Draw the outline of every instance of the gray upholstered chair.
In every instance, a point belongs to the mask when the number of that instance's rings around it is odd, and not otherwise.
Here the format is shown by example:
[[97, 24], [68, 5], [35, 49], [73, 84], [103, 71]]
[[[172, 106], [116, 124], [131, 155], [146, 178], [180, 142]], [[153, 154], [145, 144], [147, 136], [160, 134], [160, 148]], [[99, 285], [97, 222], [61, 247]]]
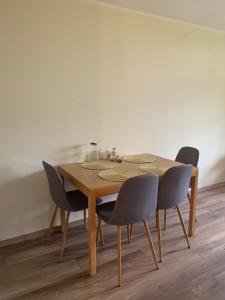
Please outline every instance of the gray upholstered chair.
[[156, 216], [157, 220], [158, 235], [159, 251], [160, 261], [162, 261], [162, 252], [161, 235], [160, 216], [159, 211], [166, 209], [174, 208], [176, 207], [178, 214], [182, 227], [189, 249], [190, 245], [185, 227], [179, 206], [185, 199], [187, 195], [189, 189], [192, 172], [192, 165], [181, 165], [174, 167], [170, 168], [162, 177], [160, 181], [159, 186], [157, 205]]
[[[47, 238], [47, 242], [49, 238], [53, 228], [53, 224], [58, 210], [59, 208], [64, 210], [68, 213], [66, 215], [65, 226], [63, 232], [61, 247], [60, 254], [60, 261], [62, 261], [66, 238], [67, 233], [70, 214], [71, 212], [84, 211], [88, 208], [88, 202], [87, 198], [83, 193], [78, 190], [68, 191], [70, 192], [65, 192], [64, 185], [55, 168], [47, 163], [48, 162], [43, 161], [42, 163], [47, 176], [49, 187], [50, 193], [53, 200], [56, 206], [54, 210], [50, 224], [48, 233]], [[101, 203], [99, 199], [97, 203]]]
[[[198, 165], [199, 157], [199, 150], [193, 147], [188, 146], [184, 146], [186, 147], [183, 147], [179, 150], [175, 159], [175, 161], [185, 164], [189, 164], [195, 167], [199, 166]], [[165, 208], [164, 213], [164, 229], [166, 229], [166, 216], [167, 212]], [[190, 204], [191, 201], [191, 198], [188, 190], [187, 196]], [[191, 188], [191, 183], [190, 186]]]
[[154, 246], [153, 244], [146, 217], [152, 212], [155, 211], [156, 207], [158, 188], [158, 176], [149, 174], [131, 178], [126, 181], [122, 186], [119, 193], [116, 201], [108, 202], [97, 206], [96, 210], [98, 217], [97, 242], [101, 231], [101, 220], [108, 224], [117, 226], [117, 244], [118, 266], [118, 277], [119, 287], [121, 284], [121, 225], [127, 225], [136, 223], [143, 220], [151, 251], [154, 258], [157, 269], [158, 269], [158, 265]]
[[184, 146], [186, 147], [182, 147], [178, 152], [175, 161], [185, 164], [190, 164], [195, 167], [197, 167], [199, 159], [199, 150], [193, 147], [188, 146]]

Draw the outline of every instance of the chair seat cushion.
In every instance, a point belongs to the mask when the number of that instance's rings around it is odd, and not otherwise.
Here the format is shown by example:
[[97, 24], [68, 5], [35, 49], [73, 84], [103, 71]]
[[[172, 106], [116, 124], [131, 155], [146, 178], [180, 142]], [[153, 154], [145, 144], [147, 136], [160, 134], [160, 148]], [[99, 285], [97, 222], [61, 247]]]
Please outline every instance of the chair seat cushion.
[[111, 219], [114, 207], [116, 202], [114, 201], [109, 201], [111, 202], [107, 202], [97, 206], [96, 208], [96, 212], [98, 216], [100, 216], [102, 220], [106, 223], [109, 223]]
[[81, 191], [77, 190], [73, 190], [66, 193], [71, 206], [71, 211], [74, 211], [72, 212], [83, 210], [88, 208], [88, 200], [87, 198]]
[[[69, 201], [72, 208], [71, 212], [72, 211], [74, 212], [78, 211], [83, 210], [88, 208], [88, 198], [79, 190], [74, 190], [66, 193]], [[96, 205], [97, 205], [101, 204], [102, 200], [99, 198], [97, 198], [96, 201]]]

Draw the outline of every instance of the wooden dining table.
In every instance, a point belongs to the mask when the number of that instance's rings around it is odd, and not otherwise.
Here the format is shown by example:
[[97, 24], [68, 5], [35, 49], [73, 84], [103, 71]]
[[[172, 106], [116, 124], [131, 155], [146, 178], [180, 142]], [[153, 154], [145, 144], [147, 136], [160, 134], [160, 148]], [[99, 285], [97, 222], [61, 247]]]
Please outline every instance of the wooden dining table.
[[[99, 177], [99, 170], [90, 170], [82, 167], [80, 163], [71, 163], [67, 164], [63, 164], [58, 167], [59, 172], [63, 178], [69, 181], [74, 185], [88, 197], [88, 242], [89, 264], [89, 273], [92, 277], [96, 275], [96, 198], [99, 197], [111, 194], [118, 193], [123, 183], [121, 182], [115, 182], [104, 180]], [[189, 217], [189, 226], [188, 228], [189, 236], [193, 236], [195, 232], [196, 205], [197, 201], [198, 175], [198, 168], [193, 167], [192, 173], [191, 188], [191, 195]], [[177, 162], [155, 155], [156, 161], [157, 162], [161, 163], [169, 168], [181, 164]], [[139, 169], [140, 164], [126, 162], [122, 161], [121, 165]], [[65, 213], [61, 208], [61, 219], [62, 231], [64, 226], [65, 218]]]

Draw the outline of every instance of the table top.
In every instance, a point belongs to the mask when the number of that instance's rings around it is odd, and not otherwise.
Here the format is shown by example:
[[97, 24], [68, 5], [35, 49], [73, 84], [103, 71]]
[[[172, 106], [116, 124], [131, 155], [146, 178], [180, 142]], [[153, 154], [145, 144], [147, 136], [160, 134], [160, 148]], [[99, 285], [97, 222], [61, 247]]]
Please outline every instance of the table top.
[[[88, 196], [89, 192], [94, 192], [96, 196], [101, 196], [105, 195], [119, 192], [120, 188], [123, 183], [121, 182], [113, 182], [102, 179], [98, 176], [100, 170], [89, 170], [81, 167], [81, 163], [71, 163], [67, 164], [63, 164], [58, 167], [59, 171], [62, 176], [70, 181], [79, 189]], [[156, 159], [155, 163], [156, 162], [164, 166], [171, 167], [176, 166], [181, 164], [172, 160], [168, 159], [155, 155]], [[123, 166], [127, 166], [132, 168], [139, 169], [140, 164], [130, 163], [124, 161], [120, 164]], [[197, 168], [193, 168], [193, 177], [195, 175]]]

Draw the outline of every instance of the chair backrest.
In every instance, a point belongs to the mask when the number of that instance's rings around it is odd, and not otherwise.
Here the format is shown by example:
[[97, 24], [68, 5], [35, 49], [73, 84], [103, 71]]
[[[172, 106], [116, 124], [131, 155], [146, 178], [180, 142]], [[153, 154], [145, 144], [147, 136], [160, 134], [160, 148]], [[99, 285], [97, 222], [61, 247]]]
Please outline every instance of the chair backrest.
[[189, 189], [190, 182], [192, 174], [192, 165], [182, 165], [174, 167], [173, 167], [166, 171], [166, 172], [162, 177], [159, 184], [158, 198], [157, 203], [157, 208], [160, 209], [171, 208], [176, 206], [185, 200], [187, 196]]
[[199, 159], [199, 150], [195, 148], [187, 146], [186, 146], [184, 147], [183, 147], [179, 150], [177, 155], [175, 161], [186, 164], [190, 164], [195, 167], [197, 167]]
[[156, 209], [158, 186], [159, 179], [157, 175], [148, 174], [131, 178], [126, 181], [121, 188], [115, 205], [110, 223], [114, 225], [123, 225], [132, 224], [142, 220], [154, 210]]
[[42, 161], [43, 166], [45, 170], [47, 177], [49, 186], [49, 190], [53, 201], [55, 202], [57, 206], [66, 210], [70, 210], [71, 206], [67, 198], [66, 191], [65, 193], [64, 187], [62, 181], [59, 176], [55, 168], [44, 161]]

